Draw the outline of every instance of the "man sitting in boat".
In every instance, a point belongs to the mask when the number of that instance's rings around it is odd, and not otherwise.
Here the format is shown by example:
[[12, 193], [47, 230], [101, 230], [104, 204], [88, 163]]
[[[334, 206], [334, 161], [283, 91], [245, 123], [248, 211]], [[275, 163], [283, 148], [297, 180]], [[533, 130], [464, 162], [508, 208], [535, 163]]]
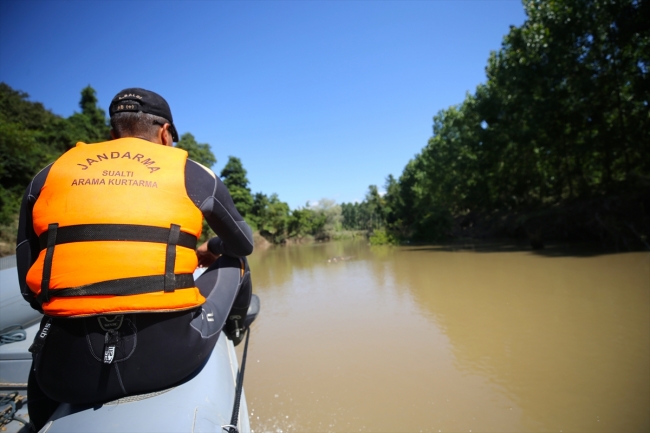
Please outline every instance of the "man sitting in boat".
[[[43, 426], [60, 401], [73, 404], [99, 404], [126, 396], [165, 389], [186, 379], [206, 361], [223, 327], [228, 335], [240, 334], [253, 289], [245, 257], [253, 251], [252, 231], [236, 209], [227, 188], [211, 170], [189, 159], [186, 151], [172, 146], [179, 139], [168, 103], [157, 93], [134, 87], [117, 94], [109, 107], [112, 141], [93, 144], [79, 143], [35, 176], [27, 188], [22, 203], [16, 252], [21, 292], [32, 307], [46, 314], [31, 350], [34, 355], [28, 386], [29, 416], [37, 429]], [[217, 236], [196, 248], [204, 217]], [[195, 282], [193, 275], [197, 265], [209, 267]]]

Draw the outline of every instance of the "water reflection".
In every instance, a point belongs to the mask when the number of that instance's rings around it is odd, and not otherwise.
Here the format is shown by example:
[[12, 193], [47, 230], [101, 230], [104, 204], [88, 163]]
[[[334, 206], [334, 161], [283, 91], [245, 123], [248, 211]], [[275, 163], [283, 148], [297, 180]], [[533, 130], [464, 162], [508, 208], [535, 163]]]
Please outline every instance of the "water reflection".
[[[470, 431], [647, 431], [650, 426], [650, 253], [593, 256], [560, 254], [553, 258], [522, 252], [481, 253], [437, 250], [430, 248], [368, 248], [363, 242], [314, 244], [273, 249], [251, 257], [256, 292], [262, 297], [264, 310], [253, 329], [246, 389], [255, 431]], [[332, 257], [353, 257], [346, 261], [328, 262]]]
[[417, 304], [432, 317], [450, 339], [457, 368], [482, 375], [503, 387], [523, 411], [526, 430], [602, 431], [641, 431], [649, 427], [650, 391], [650, 283], [647, 254], [642, 253], [601, 256], [588, 259], [572, 257], [549, 259], [526, 253], [477, 254], [469, 252], [415, 252], [410, 255], [400, 251], [394, 254], [391, 264], [398, 286], [410, 288]]
[[306, 270], [325, 267], [331, 265], [342, 264], [342, 262], [328, 262], [329, 259], [342, 257], [360, 260], [368, 255], [368, 248], [361, 242], [326, 242], [273, 248], [255, 254], [249, 258], [249, 262], [255, 273], [254, 276], [261, 289], [268, 288], [275, 290], [292, 279], [295, 271]]

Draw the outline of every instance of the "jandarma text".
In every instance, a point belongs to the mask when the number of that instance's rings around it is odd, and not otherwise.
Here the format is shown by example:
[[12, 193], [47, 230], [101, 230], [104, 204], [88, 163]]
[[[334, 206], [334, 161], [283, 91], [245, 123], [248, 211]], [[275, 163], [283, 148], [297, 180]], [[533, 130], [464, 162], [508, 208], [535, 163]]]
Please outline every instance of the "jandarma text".
[[135, 161], [139, 162], [144, 165], [148, 168], [151, 173], [161, 169], [152, 165], [156, 162], [146, 157], [142, 154], [137, 153], [131, 157], [131, 152], [129, 151], [122, 153], [114, 151], [107, 154], [108, 153], [97, 154], [96, 159], [90, 158], [86, 158], [86, 163], [77, 163], [78, 166], [82, 167], [82, 170], [87, 170], [92, 164], [99, 163], [105, 160], [114, 159], [121, 159], [126, 158]]

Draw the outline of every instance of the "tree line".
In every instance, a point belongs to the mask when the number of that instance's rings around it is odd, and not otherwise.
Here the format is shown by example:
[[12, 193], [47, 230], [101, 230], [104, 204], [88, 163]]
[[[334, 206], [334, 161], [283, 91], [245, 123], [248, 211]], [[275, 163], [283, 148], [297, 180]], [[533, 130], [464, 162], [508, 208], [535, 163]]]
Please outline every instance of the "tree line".
[[[0, 255], [13, 253], [20, 203], [26, 187], [39, 170], [56, 159], [79, 141], [90, 143], [110, 140], [110, 127], [105, 111], [99, 108], [95, 90], [90, 86], [82, 89], [79, 105], [80, 111], [66, 118], [59, 116], [44, 108], [41, 103], [29, 101], [27, 93], [13, 89], [5, 83], [0, 83], [0, 188]], [[280, 200], [277, 194], [251, 193], [247, 173], [240, 159], [230, 155], [220, 175], [230, 192], [237, 208], [251, 226], [271, 243], [282, 243], [289, 239], [328, 239], [341, 229], [341, 208], [332, 201], [322, 200], [316, 205], [291, 210], [287, 203]], [[218, 161], [207, 143], [199, 143], [190, 132], [181, 135], [176, 146], [187, 151], [190, 158], [211, 169]], [[202, 240], [214, 234], [204, 222]]]
[[534, 242], [541, 243], [542, 238], [599, 239], [618, 244], [650, 243], [650, 175], [650, 0], [524, 0], [526, 20], [521, 27], [511, 27], [499, 50], [490, 54], [486, 68], [487, 80], [461, 103], [438, 112], [433, 119], [433, 135], [421, 152], [408, 162], [399, 178], [387, 177], [384, 196], [372, 185], [363, 203], [342, 204], [346, 227], [376, 230], [388, 241], [403, 239], [434, 241], [451, 236], [475, 235], [482, 236], [509, 235], [527, 236]]
[[0, 152], [3, 156], [0, 160], [0, 226], [12, 225], [17, 215], [24, 190], [38, 170], [53, 161], [61, 154], [75, 145], [77, 141], [94, 142], [103, 141], [111, 138], [104, 111], [97, 107], [96, 92], [89, 86], [81, 91], [80, 110], [66, 119], [45, 109], [41, 103], [30, 102], [26, 93], [14, 90], [5, 83], [0, 83]]
[[239, 158], [230, 155], [228, 161], [220, 173], [220, 177], [230, 192], [236, 207], [252, 228], [259, 231], [260, 235], [273, 244], [283, 243], [290, 239], [297, 240], [309, 239], [322, 240], [328, 240], [340, 234], [342, 226], [341, 207], [331, 200], [323, 199], [314, 205], [309, 205], [291, 210], [288, 204], [280, 200], [277, 194], [268, 195], [262, 192], [252, 193], [249, 187], [247, 172]]

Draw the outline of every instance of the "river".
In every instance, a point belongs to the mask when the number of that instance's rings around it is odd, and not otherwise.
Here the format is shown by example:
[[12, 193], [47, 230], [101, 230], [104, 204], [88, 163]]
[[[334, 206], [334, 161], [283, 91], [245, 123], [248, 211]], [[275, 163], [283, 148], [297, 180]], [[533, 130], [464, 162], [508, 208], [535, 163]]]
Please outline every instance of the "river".
[[245, 382], [252, 427], [255, 432], [357, 431], [406, 432], [574, 432], [650, 432], [650, 252], [606, 254], [595, 248], [570, 249], [557, 247], [534, 252], [516, 245], [494, 244], [436, 247], [372, 247], [357, 241], [279, 247], [255, 252], [250, 259], [255, 293], [261, 297], [262, 311], [252, 328]]

